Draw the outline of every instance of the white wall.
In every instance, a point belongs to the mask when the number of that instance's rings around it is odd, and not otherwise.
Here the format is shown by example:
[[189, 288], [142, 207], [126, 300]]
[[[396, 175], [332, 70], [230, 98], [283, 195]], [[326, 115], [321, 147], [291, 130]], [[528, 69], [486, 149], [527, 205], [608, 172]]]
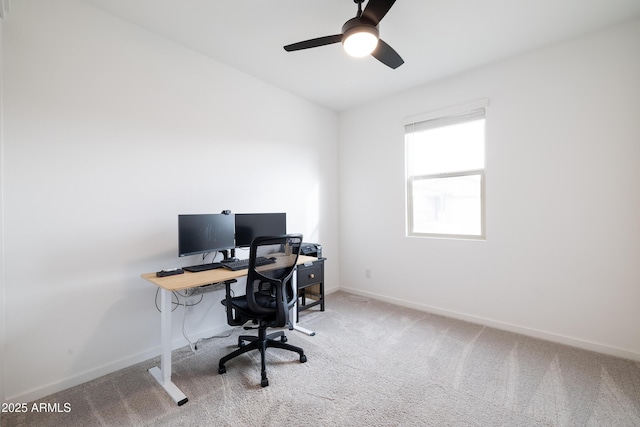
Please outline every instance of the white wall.
[[[154, 305], [155, 287], [139, 277], [142, 273], [199, 262], [197, 258], [177, 259], [177, 215], [181, 213], [217, 213], [226, 208], [236, 212], [288, 212], [288, 231], [305, 233], [305, 240], [322, 242], [327, 258], [327, 291], [338, 288], [337, 202], [337, 115], [75, 0], [21, 0], [13, 5], [10, 18], [4, 24], [4, 200], [7, 345], [5, 353], [7, 399], [28, 401], [159, 354], [159, 315]], [[204, 302], [187, 313], [187, 329], [194, 338], [228, 329], [220, 301], [222, 293], [208, 294]], [[175, 345], [185, 345], [180, 333], [182, 309], [174, 311]]]
[[[339, 124], [341, 285], [347, 290], [431, 311], [609, 353], [640, 360], [640, 261], [640, 167], [640, 20], [435, 82], [378, 102], [339, 114]], [[490, 101], [487, 117], [486, 175], [487, 241], [405, 238], [403, 118], [488, 97]], [[371, 279], [364, 278], [367, 267], [372, 271]]]
[[[0, 404], [5, 402], [6, 398], [5, 385], [5, 356], [4, 358], [6, 339], [5, 300], [4, 289], [5, 291], [4, 264], [4, 215], [3, 186], [4, 155], [3, 128], [3, 97], [2, 72], [3, 30], [4, 8], [0, 5], [0, 40], [0, 355], [2, 360], [0, 363]], [[0, 412], [0, 425], [2, 416]]]

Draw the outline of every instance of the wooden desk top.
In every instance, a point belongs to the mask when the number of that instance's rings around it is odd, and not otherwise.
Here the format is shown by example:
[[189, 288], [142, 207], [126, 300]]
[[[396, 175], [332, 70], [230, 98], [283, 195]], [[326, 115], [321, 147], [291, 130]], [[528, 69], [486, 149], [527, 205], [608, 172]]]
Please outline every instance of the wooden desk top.
[[[142, 274], [141, 277], [160, 287], [170, 291], [176, 291], [210, 284], [223, 282], [227, 280], [236, 279], [247, 275], [248, 269], [234, 271], [223, 268], [216, 269], [194, 273], [185, 271], [184, 273], [165, 277], [157, 277], [155, 272]], [[318, 258], [303, 255], [299, 255], [297, 265], [313, 262]]]

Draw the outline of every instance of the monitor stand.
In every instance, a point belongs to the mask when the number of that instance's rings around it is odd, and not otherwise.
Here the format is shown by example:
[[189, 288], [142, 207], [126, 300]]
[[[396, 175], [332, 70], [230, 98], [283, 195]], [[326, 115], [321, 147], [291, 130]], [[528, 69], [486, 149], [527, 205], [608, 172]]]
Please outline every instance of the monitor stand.
[[222, 263], [229, 263], [238, 261], [238, 260], [235, 256], [235, 249], [230, 249], [230, 255], [228, 250], [225, 250], [221, 251], [223, 255], [223, 260], [219, 261]]

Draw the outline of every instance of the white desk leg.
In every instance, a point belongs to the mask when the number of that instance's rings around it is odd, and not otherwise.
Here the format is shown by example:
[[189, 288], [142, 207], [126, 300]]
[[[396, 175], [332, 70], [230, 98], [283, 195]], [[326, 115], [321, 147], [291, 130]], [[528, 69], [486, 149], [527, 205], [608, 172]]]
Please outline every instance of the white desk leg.
[[149, 372], [179, 406], [188, 402], [188, 398], [171, 380], [171, 354], [172, 350], [171, 335], [172, 330], [171, 323], [172, 312], [171, 309], [171, 299], [172, 295], [171, 291], [165, 289], [161, 289], [161, 356], [160, 367], [149, 368]]
[[293, 311], [294, 321], [292, 322], [294, 330], [301, 332], [310, 336], [314, 336], [315, 332], [302, 327], [297, 325], [298, 316], [297, 313], [297, 305], [298, 301], [297, 292], [297, 271], [295, 271], [293, 275], [292, 281], [293, 281], [292, 287], [295, 294], [294, 299]]

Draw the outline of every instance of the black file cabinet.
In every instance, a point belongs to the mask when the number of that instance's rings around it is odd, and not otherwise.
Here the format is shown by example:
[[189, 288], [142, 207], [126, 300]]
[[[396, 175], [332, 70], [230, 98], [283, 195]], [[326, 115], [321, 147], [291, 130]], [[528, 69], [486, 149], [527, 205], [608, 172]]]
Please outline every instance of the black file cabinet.
[[299, 313], [312, 307], [319, 305], [321, 311], [325, 311], [324, 284], [324, 266], [325, 258], [319, 258], [311, 264], [307, 264], [299, 265], [297, 269], [297, 286], [298, 300], [296, 317], [299, 321]]

